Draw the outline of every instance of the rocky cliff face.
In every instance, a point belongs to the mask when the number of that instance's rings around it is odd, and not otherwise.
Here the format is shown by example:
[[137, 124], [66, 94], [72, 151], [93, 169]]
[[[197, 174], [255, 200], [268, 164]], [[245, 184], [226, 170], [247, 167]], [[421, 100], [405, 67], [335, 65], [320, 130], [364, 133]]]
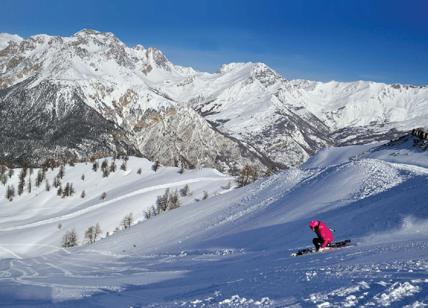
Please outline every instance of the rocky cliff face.
[[231, 172], [250, 162], [265, 170], [298, 165], [319, 149], [330, 145], [370, 141], [374, 138], [382, 139], [421, 124], [427, 116], [428, 88], [379, 84], [368, 82], [342, 83], [335, 82], [325, 83], [300, 80], [287, 80], [266, 65], [259, 63], [234, 63], [222, 66], [217, 73], [204, 73], [172, 64], [158, 49], [141, 46], [128, 47], [111, 33], [103, 33], [92, 30], [83, 30], [70, 37], [39, 35], [25, 39], [5, 34], [0, 35], [0, 120], [1, 136], [0, 159], [41, 161], [46, 157], [56, 157], [60, 159], [86, 158], [94, 153], [112, 154], [126, 152], [135, 155], [142, 155], [169, 165], [210, 166]]
[[128, 133], [113, 122], [108, 120], [93, 109], [87, 106], [77, 92], [64, 88], [59, 85], [46, 81], [40, 82], [36, 87], [28, 87], [31, 79], [20, 83], [6, 89], [0, 90], [0, 160], [22, 162], [26, 161], [41, 164], [48, 158], [67, 161], [86, 159], [95, 154], [100, 155], [110, 155], [114, 153], [141, 155], [128, 137]]

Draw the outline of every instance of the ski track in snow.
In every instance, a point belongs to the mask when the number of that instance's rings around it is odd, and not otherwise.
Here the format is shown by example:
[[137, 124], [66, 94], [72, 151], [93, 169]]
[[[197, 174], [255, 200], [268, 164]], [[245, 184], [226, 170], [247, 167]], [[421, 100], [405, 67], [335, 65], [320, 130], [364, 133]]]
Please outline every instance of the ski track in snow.
[[225, 178], [204, 177], [200, 178], [196, 178], [187, 180], [164, 184], [157, 185], [140, 189], [122, 196], [117, 197], [113, 199], [96, 204], [87, 208], [76, 211], [72, 213], [36, 222], [19, 226], [7, 228], [0, 229], [0, 232], [18, 230], [36, 227], [39, 226], [58, 222], [72, 218], [77, 217], [95, 210], [106, 206], [113, 203], [124, 200], [131, 197], [140, 195], [149, 192], [167, 188], [176, 187], [184, 185], [198, 182], [203, 181], [224, 181]]
[[[362, 156], [358, 159], [320, 168], [289, 170], [230, 193], [221, 195], [158, 217], [93, 244], [26, 259], [16, 254], [15, 259], [0, 259], [0, 298], [10, 302], [10, 306], [27, 303], [24, 290], [38, 288], [49, 291], [39, 300], [34, 298], [32, 304], [57, 303], [66, 307], [114, 306], [139, 307], [151, 306], [216, 307], [421, 307], [428, 305], [428, 243], [423, 233], [427, 228], [428, 214], [425, 210], [426, 190], [428, 169], [403, 162], [391, 162]], [[338, 238], [346, 233], [355, 245], [326, 253], [295, 257], [289, 256], [292, 250], [308, 245], [313, 235], [307, 230], [306, 221], [315, 214], [337, 226]], [[194, 179], [147, 187], [74, 213], [18, 227], [26, 228], [86, 214], [92, 210], [149, 191], [201, 181], [224, 180], [224, 178], [199, 177]], [[12, 244], [0, 244], [0, 249], [12, 257]], [[359, 234], [351, 227], [364, 228]], [[154, 249], [146, 250], [152, 242], [156, 244]], [[330, 207], [329, 203], [341, 203], [336, 207]], [[409, 194], [410, 198], [403, 197], [402, 193]], [[376, 232], [371, 229], [379, 226]]]

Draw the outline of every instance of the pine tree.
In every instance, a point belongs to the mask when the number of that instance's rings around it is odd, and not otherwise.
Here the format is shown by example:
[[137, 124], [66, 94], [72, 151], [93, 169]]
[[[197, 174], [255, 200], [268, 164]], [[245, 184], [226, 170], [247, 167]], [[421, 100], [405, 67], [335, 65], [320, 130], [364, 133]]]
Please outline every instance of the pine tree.
[[184, 197], [189, 195], [190, 193], [190, 188], [188, 184], [187, 184], [181, 189], [180, 190], [181, 197], [182, 196]]
[[28, 193], [31, 193], [32, 191], [32, 181], [30, 176], [28, 179], [27, 189]]
[[57, 176], [54, 178], [53, 185], [56, 189], [57, 188], [60, 186], [61, 186], [61, 181], [59, 177]]
[[94, 172], [98, 172], [97, 171], [99, 167], [99, 165], [97, 161], [96, 160], [93, 164], [92, 168]]
[[14, 169], [9, 169], [8, 173], [8, 177], [11, 178], [14, 174]]
[[8, 178], [6, 174], [2, 174], [1, 176], [0, 174], [0, 181], [3, 185], [7, 185], [6, 184], [8, 180]]
[[103, 169], [102, 171], [103, 177], [108, 177], [110, 173], [109, 174], [109, 169], [105, 168], [107, 169]]
[[140, 168], [137, 170], [137, 174], [141, 175], [142, 173], [142, 169]]
[[58, 176], [60, 179], [64, 179], [63, 178], [65, 174], [65, 169], [64, 165], [61, 165], [59, 169]]
[[27, 174], [27, 170], [26, 168], [22, 168], [19, 177], [18, 190], [18, 194], [19, 196], [23, 193], [25, 185], [25, 178]]
[[85, 175], [83, 173], [81, 176], [81, 180], [84, 181], [85, 179]]
[[45, 174], [42, 169], [39, 169], [36, 177], [35, 183], [36, 187], [39, 187], [45, 178]]
[[83, 198], [87, 197], [86, 196], [85, 190], [83, 190], [80, 197]]
[[112, 161], [110, 165], [110, 172], [116, 172], [116, 168], [117, 169], [115, 161]]
[[101, 170], [103, 171], [107, 169], [108, 167], [108, 163], [107, 159], [104, 159], [101, 165]]
[[126, 171], [127, 169], [127, 165], [126, 161], [123, 161], [123, 162], [120, 167], [121, 170]]
[[156, 205], [157, 207], [157, 212], [160, 213], [166, 211], [168, 207], [168, 203], [169, 189], [166, 189], [164, 194], [160, 196], [157, 197]]
[[177, 192], [177, 191], [172, 192], [174, 193], [169, 194], [168, 199], [168, 210], [172, 210], [180, 207], [180, 203], [179, 196]]
[[103, 201], [107, 196], [107, 193], [105, 192], [103, 192], [100, 197]]
[[15, 190], [14, 186], [10, 185], [7, 187], [6, 194], [6, 199], [9, 199], [7, 200], [12, 201], [15, 195]]
[[6, 171], [7, 171], [7, 167], [4, 165], [0, 165], [0, 175], [5, 175]]
[[75, 192], [73, 186], [73, 184], [68, 182], [67, 181], [65, 188], [63, 190], [62, 194], [62, 198], [72, 196]]
[[45, 189], [46, 191], [50, 191], [51, 186], [50, 185], [48, 179], [46, 179], [45, 182]]
[[59, 196], [62, 196], [63, 192], [63, 190], [61, 186], [60, 185], [57, 191], [57, 195]]
[[203, 191], [203, 195], [202, 200], [206, 200], [208, 197], [208, 192], [207, 191]]

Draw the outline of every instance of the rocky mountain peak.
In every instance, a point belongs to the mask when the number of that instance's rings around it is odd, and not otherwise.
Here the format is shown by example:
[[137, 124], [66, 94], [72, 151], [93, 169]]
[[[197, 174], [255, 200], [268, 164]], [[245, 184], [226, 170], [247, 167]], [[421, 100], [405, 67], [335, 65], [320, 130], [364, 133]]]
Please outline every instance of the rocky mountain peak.
[[23, 40], [23, 38], [17, 35], [5, 33], [0, 33], [0, 50], [4, 49], [5, 48], [11, 44], [17, 44]]

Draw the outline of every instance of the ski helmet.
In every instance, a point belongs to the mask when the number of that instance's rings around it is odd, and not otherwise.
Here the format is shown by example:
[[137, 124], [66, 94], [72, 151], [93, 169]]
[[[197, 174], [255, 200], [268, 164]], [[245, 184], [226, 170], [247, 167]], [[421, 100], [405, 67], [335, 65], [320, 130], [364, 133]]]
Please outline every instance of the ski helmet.
[[309, 227], [312, 229], [317, 228], [315, 227], [319, 226], [319, 221], [315, 220], [314, 220], [309, 223]]

